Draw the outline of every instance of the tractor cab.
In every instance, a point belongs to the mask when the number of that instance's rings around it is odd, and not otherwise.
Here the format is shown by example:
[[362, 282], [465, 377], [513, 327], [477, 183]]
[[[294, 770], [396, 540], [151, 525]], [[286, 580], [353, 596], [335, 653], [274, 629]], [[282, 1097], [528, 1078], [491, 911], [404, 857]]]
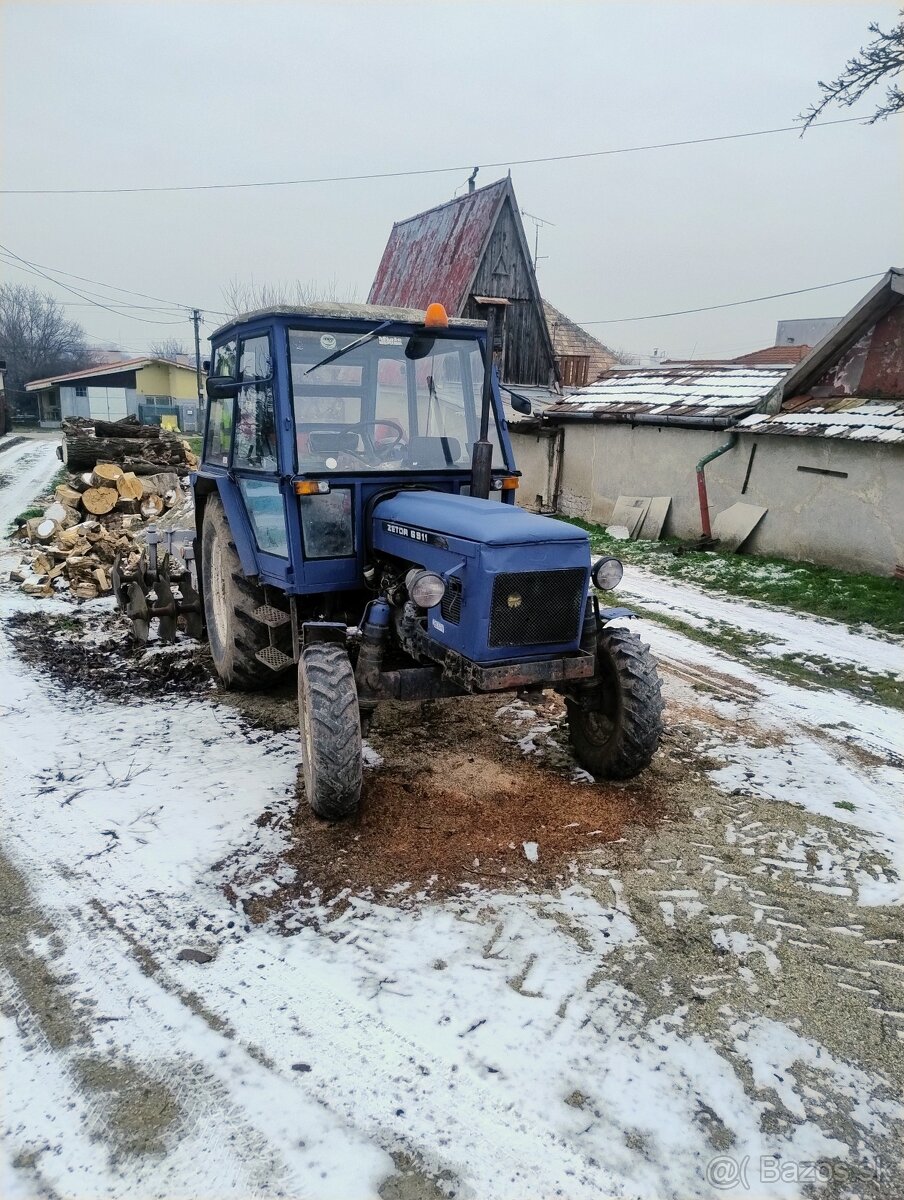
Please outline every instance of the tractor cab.
[[[577, 756], [593, 772], [626, 776], [645, 767], [658, 742], [660, 702], [655, 667], [636, 636], [608, 623], [619, 610], [605, 611], [591, 588], [591, 557], [587, 534], [573, 525], [528, 513], [514, 504], [518, 477], [489, 348], [494, 344], [494, 307], [488, 306], [488, 322], [450, 319], [439, 303], [421, 311], [342, 304], [274, 308], [238, 316], [213, 333], [201, 466], [193, 477], [199, 590], [214, 664], [225, 686], [258, 689], [297, 665], [304, 773], [308, 801], [320, 816], [337, 818], [354, 812], [361, 789], [362, 734], [379, 702], [551, 687], [564, 693]], [[607, 588], [620, 578], [621, 565], [609, 558], [596, 566], [594, 580]]]

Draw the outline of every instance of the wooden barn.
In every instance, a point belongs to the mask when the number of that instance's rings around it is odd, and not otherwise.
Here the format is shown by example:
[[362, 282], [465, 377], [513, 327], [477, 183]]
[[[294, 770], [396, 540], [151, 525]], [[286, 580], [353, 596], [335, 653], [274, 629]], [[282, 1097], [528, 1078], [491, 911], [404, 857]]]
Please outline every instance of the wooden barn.
[[497, 335], [497, 364], [502, 379], [509, 383], [547, 387], [559, 380], [556, 359], [511, 179], [505, 178], [394, 224], [368, 297], [368, 303], [425, 309], [430, 302], [441, 302], [452, 316], [484, 318], [476, 298], [491, 297], [508, 301], [500, 310], [501, 342]]

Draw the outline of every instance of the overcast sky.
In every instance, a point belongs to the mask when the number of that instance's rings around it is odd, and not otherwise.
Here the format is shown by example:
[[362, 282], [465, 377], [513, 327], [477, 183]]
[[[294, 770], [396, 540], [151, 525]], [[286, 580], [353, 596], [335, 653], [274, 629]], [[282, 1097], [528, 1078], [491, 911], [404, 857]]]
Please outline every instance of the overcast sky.
[[[830, 77], [866, 39], [869, 20], [894, 25], [898, 7], [887, 3], [519, 3], [165, 3], [5, 2], [0, 7], [2, 188], [115, 187], [228, 182], [417, 169], [581, 152], [786, 126], [817, 96], [817, 79]], [[870, 127], [857, 124], [707, 145], [511, 168], [520, 207], [553, 223], [541, 229], [539, 279], [545, 297], [579, 322], [606, 320], [701, 306], [820, 284], [902, 265], [902, 117]], [[387, 180], [164, 195], [0, 196], [1, 241], [26, 260], [203, 308], [213, 329], [228, 279], [335, 281], [340, 291], [364, 301], [392, 222], [446, 200], [465, 183], [467, 170]], [[772, 343], [777, 319], [842, 314], [869, 288], [869, 282], [717, 312], [640, 322], [590, 325], [591, 331], [612, 346], [646, 353], [658, 346], [674, 357], [739, 354]], [[72, 295], [70, 312], [95, 339], [142, 351], [158, 336], [190, 337], [190, 324], [150, 324], [89, 307]], [[2, 280], [44, 283], [0, 265]], [[132, 310], [144, 319], [178, 321], [178, 315]], [[479, 184], [506, 173], [500, 168], [480, 172]]]

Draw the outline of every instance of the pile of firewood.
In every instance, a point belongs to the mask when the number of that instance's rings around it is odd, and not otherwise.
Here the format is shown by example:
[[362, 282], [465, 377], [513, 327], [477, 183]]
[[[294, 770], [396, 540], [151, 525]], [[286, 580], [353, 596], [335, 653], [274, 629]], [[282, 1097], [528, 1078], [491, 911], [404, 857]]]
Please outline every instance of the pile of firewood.
[[99, 462], [119, 464], [126, 472], [139, 476], [152, 475], [162, 470], [172, 470], [184, 476], [198, 464], [187, 440], [177, 433], [168, 431], [156, 425], [141, 425], [134, 416], [117, 422], [72, 418], [64, 421], [61, 454], [64, 464], [73, 472], [89, 471]]
[[[78, 599], [92, 599], [112, 592], [111, 567], [118, 554], [126, 573], [135, 570], [143, 545], [140, 533], [147, 523], [155, 522], [170, 509], [191, 499], [181, 475], [197, 464], [189, 446], [176, 436], [162, 436], [158, 427], [128, 422], [108, 423], [67, 422], [64, 428], [63, 458], [72, 468], [72, 446], [79, 447], [74, 457], [79, 466], [90, 465], [58, 485], [42, 515], [22, 521], [16, 535], [24, 555], [19, 567], [11, 571], [9, 579], [30, 595], [47, 596], [62, 593]], [[107, 460], [103, 455], [113, 442], [142, 447], [137, 454], [124, 454], [122, 463]], [[114, 425], [118, 428], [129, 425], [129, 435], [116, 438], [98, 435]], [[82, 448], [89, 443], [98, 449], [95, 459]]]

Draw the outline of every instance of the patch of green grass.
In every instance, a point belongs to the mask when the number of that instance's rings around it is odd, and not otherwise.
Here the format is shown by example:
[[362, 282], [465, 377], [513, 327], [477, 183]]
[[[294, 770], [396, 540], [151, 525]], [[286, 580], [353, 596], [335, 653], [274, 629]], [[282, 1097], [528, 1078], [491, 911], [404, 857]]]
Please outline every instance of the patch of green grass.
[[189, 443], [191, 449], [196, 456], [200, 458], [202, 445], [202, 437], [198, 435], [193, 435], [189, 436], [186, 436], [185, 440]]
[[9, 525], [8, 532], [10, 535], [14, 534], [21, 525], [25, 524], [26, 521], [33, 518], [42, 516], [44, 511], [43, 507], [36, 507], [32, 506], [16, 516]]
[[856, 807], [851, 801], [835, 801], [833, 805], [837, 808], [852, 812], [856, 811]]
[[891, 633], [904, 634], [904, 584], [898, 580], [861, 573], [850, 573], [809, 563], [715, 551], [681, 551], [679, 539], [664, 539], [658, 542], [620, 541], [607, 535], [603, 527], [572, 518], [570, 522], [588, 531], [594, 552], [612, 554], [626, 562], [644, 567], [656, 573], [708, 589], [717, 589], [735, 596], [843, 622], [853, 626], [867, 624]]
[[772, 640], [763, 634], [711, 621], [704, 627], [693, 625], [677, 617], [632, 603], [632, 609], [646, 619], [652, 620], [696, 641], [721, 651], [756, 670], [799, 686], [832, 690], [843, 690], [875, 703], [904, 710], [904, 684], [890, 673], [883, 675], [865, 672], [856, 666], [817, 656], [801, 657], [791, 654], [764, 654], [761, 648]]

